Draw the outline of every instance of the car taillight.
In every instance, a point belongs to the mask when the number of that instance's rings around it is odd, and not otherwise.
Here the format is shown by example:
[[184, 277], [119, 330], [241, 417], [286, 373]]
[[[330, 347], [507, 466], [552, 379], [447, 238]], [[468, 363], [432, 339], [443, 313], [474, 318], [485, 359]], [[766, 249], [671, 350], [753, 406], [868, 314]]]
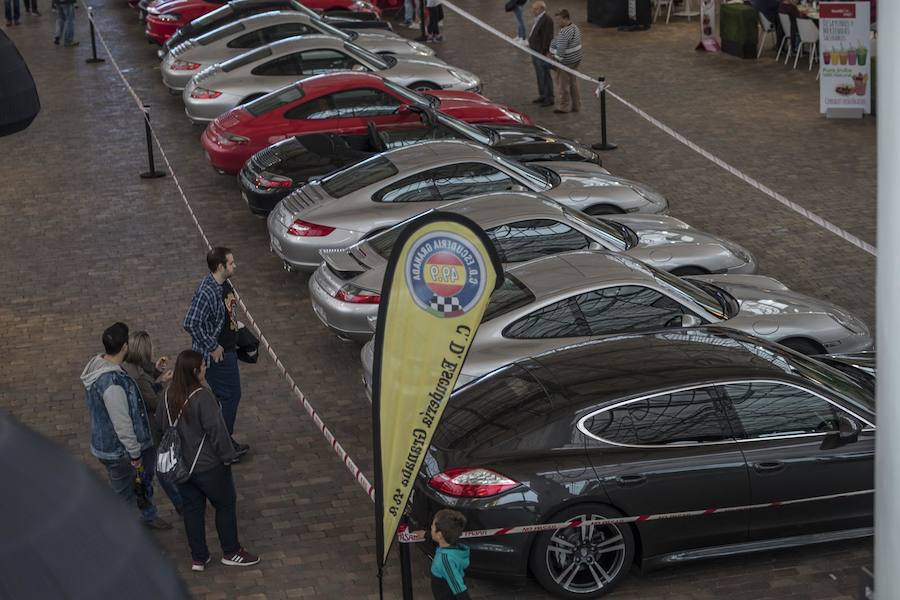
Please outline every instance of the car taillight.
[[215, 133], [217, 141], [222, 145], [245, 144], [251, 140], [247, 137], [239, 135], [226, 131]]
[[323, 237], [328, 235], [333, 232], [335, 228], [317, 224], [306, 222], [300, 219], [295, 219], [292, 224], [288, 229], [288, 234], [300, 237]]
[[198, 99], [214, 99], [221, 96], [222, 92], [220, 91], [211, 90], [200, 87], [196, 87], [190, 94], [191, 98]]
[[256, 176], [255, 183], [259, 188], [289, 188], [294, 184], [290, 178], [270, 173], [264, 171]]
[[341, 301], [356, 304], [376, 304], [380, 303], [380, 294], [360, 288], [349, 283], [336, 292], [335, 298]]
[[178, 21], [181, 17], [178, 13], [168, 13], [166, 14], [158, 14], [157, 17], [160, 21], [167, 22], [174, 22]]
[[430, 487], [446, 495], [457, 497], [486, 497], [496, 495], [518, 486], [517, 482], [489, 469], [481, 468], [462, 467], [448, 469], [432, 477], [429, 483]]
[[201, 64], [176, 59], [171, 66], [172, 70], [179, 71], [185, 71], [196, 70], [200, 68]]

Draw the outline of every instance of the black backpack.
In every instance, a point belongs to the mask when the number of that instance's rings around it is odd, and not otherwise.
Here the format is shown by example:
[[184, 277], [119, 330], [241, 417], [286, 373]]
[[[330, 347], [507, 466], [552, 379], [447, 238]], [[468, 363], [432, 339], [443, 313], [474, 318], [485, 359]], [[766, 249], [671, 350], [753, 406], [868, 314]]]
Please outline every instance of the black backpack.
[[[168, 426], [162, 436], [158, 447], [156, 471], [159, 479], [175, 483], [182, 483], [188, 480], [192, 474], [205, 440], [205, 432], [202, 438], [196, 455], [189, 469], [185, 468], [185, 462], [182, 455], [180, 434], [177, 427], [183, 408], [173, 422], [169, 409], [166, 390], [164, 397]], [[203, 388], [199, 388], [192, 392], [185, 403], [185, 408], [192, 397]]]

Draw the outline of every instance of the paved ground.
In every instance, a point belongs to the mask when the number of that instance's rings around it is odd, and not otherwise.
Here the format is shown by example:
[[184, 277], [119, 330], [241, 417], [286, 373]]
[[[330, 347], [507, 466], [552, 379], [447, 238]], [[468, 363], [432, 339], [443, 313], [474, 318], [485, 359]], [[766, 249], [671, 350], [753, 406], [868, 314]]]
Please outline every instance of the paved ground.
[[[0, 217], [0, 247], [6, 284], [0, 291], [0, 324], [7, 352], [0, 366], [0, 406], [96, 467], [88, 451], [88, 422], [78, 375], [88, 357], [98, 350], [100, 331], [116, 319], [150, 331], [162, 352], [173, 355], [189, 343], [179, 326], [194, 287], [204, 271], [202, 242], [169, 177], [149, 182], [136, 178], [145, 167], [143, 121], [109, 64], [85, 65], [89, 47], [84, 10], [78, 11], [78, 50], [51, 45], [52, 12], [8, 31], [30, 65], [41, 92], [43, 112], [27, 132], [0, 141], [4, 180]], [[875, 235], [875, 121], [827, 122], [818, 115], [815, 75], [766, 60], [748, 61], [693, 52], [697, 24], [676, 23], [629, 35], [585, 25], [585, 72], [606, 75], [619, 93], [785, 195], [873, 244]], [[370, 505], [319, 435], [266, 357], [243, 371], [244, 395], [237, 435], [254, 446], [250, 459], [236, 469], [242, 542], [264, 558], [257, 568], [238, 572], [215, 565], [202, 576], [187, 572], [188, 553], [181, 530], [156, 536], [199, 598], [375, 597]], [[106, 0], [97, 4], [98, 18], [120, 65], [139, 95], [152, 106], [153, 121], [200, 222], [214, 243], [231, 246], [239, 262], [236, 283], [265, 333], [328, 424], [367, 473], [371, 473], [369, 410], [358, 383], [357, 347], [337, 341], [322, 328], [310, 312], [304, 278], [285, 273], [267, 251], [265, 225], [242, 206], [234, 181], [211, 172], [196, 142], [200, 132], [186, 122], [179, 99], [168, 95], [159, 81], [158, 64], [132, 12], [122, 0]], [[610, 133], [621, 148], [605, 158], [610, 171], [650, 183], [668, 195], [674, 215], [740, 242], [758, 255], [762, 271], [800, 290], [834, 300], [874, 323], [874, 259], [763, 197], [662, 134], [619, 105], [610, 104]], [[628, 579], [616, 598], [741, 598], [855, 598], [858, 568], [871, 564], [871, 544], [865, 541], [711, 562]], [[485, 78], [487, 95], [529, 111], [542, 124], [563, 134], [595, 141], [600, 129], [586, 88], [584, 113], [560, 116], [528, 104], [535, 91], [529, 59], [449, 12], [440, 56]], [[474, 598], [545, 598], [534, 584], [472, 581]], [[511, 33], [514, 26], [501, 1], [465, 0], [459, 4]], [[425, 561], [416, 558], [419, 597], [426, 597]], [[397, 597], [397, 565], [390, 563], [386, 596]], [[553, 6], [567, 6], [583, 24], [583, 4], [567, 0]]]

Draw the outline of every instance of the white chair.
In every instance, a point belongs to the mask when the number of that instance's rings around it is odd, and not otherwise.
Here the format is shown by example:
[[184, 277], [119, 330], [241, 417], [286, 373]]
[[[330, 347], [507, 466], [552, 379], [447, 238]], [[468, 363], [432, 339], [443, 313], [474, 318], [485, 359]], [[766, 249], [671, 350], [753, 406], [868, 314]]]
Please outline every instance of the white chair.
[[802, 18], [796, 20], [800, 41], [800, 45], [797, 50], [793, 68], [796, 69], [798, 61], [805, 45], [809, 53], [809, 65], [808, 70], [811, 71], [812, 65], [817, 53], [819, 36], [819, 31], [816, 25], [811, 19]]
[[791, 26], [790, 17], [785, 14], [778, 14], [782, 29], [784, 33], [784, 36], [776, 54], [776, 61], [780, 60], [780, 55], [783, 48], [786, 48], [786, 54], [785, 63], [786, 65], [792, 53]]
[[660, 11], [662, 6], [667, 6], [666, 24], [669, 24], [672, 14], [673, 4], [674, 6], [674, 0], [654, 0], [655, 8], [654, 17], [653, 22], [655, 23], [659, 17]]
[[776, 41], [775, 27], [773, 23], [766, 18], [762, 13], [759, 13], [759, 21], [761, 29], [758, 45], [758, 53], [757, 58], [759, 58], [764, 48], [767, 36], [771, 34], [773, 41], [773, 46], [775, 45]]

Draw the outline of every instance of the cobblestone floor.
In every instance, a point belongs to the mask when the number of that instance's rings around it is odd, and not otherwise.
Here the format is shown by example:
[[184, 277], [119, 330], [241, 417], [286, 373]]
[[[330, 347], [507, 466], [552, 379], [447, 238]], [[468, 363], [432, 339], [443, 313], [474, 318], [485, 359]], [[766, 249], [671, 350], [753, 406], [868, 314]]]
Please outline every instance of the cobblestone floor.
[[[173, 355], [190, 343], [179, 326], [195, 285], [204, 272], [202, 242], [169, 177], [145, 182], [136, 176], [146, 165], [142, 118], [109, 64], [85, 65], [90, 48], [84, 9], [77, 12], [77, 50], [52, 45], [52, 13], [45, 7], [44, 17], [24, 17], [22, 26], [7, 30], [32, 68], [44, 110], [28, 131], [0, 141], [3, 181], [0, 209], [0, 246], [5, 284], [0, 291], [0, 323], [8, 358], [0, 363], [0, 406], [97, 468], [88, 450], [88, 422], [78, 375], [88, 357], [98, 350], [100, 331], [116, 319], [150, 331], [162, 352]], [[630, 35], [586, 25], [583, 3], [553, 1], [553, 8], [567, 6], [586, 34], [583, 72], [606, 75], [618, 92], [700, 144], [799, 203], [873, 244], [875, 235], [875, 120], [829, 122], [819, 117], [815, 74], [774, 63], [771, 56], [758, 62], [694, 52], [697, 23], [677, 22]], [[243, 368], [244, 392], [236, 435], [254, 447], [247, 461], [236, 468], [241, 541], [264, 558], [258, 567], [237, 571], [215, 565], [202, 575], [189, 573], [187, 547], [181, 530], [155, 535], [198, 598], [376, 598], [370, 504], [327, 446], [265, 356], [258, 365]], [[371, 473], [369, 409], [359, 385], [358, 347], [338, 341], [322, 328], [311, 312], [304, 277], [285, 273], [268, 252], [265, 225], [242, 206], [234, 180], [211, 172], [198, 145], [199, 130], [187, 122], [179, 99], [169, 95], [159, 81], [158, 62], [125, 0], [103, 0], [95, 6], [99, 23], [128, 80], [151, 107], [153, 122], [199, 220], [214, 243], [231, 246], [238, 262], [236, 283], [261, 327], [328, 425], [367, 473]], [[874, 323], [874, 259], [745, 186], [612, 101], [609, 114], [611, 138], [621, 147], [604, 158], [611, 172], [645, 181], [667, 194], [675, 216], [738, 241], [758, 255], [761, 270], [802, 291], [834, 300]], [[708, 562], [629, 578], [614, 597], [625, 599], [840, 599], [856, 597], [858, 568], [872, 563], [869, 540]], [[446, 39], [438, 49], [443, 59], [481, 74], [489, 97], [521, 107], [554, 131], [592, 141], [599, 136], [599, 117], [586, 86], [584, 113], [558, 116], [530, 104], [535, 88], [529, 59], [447, 11]], [[542, 598], [546, 595], [529, 582], [502, 583], [472, 580], [473, 598]], [[515, 27], [501, 0], [461, 0], [460, 5], [510, 33]], [[427, 597], [426, 561], [415, 557], [418, 597]], [[398, 597], [398, 567], [392, 561], [386, 577], [387, 598]], [[163, 501], [163, 515], [174, 516]]]

